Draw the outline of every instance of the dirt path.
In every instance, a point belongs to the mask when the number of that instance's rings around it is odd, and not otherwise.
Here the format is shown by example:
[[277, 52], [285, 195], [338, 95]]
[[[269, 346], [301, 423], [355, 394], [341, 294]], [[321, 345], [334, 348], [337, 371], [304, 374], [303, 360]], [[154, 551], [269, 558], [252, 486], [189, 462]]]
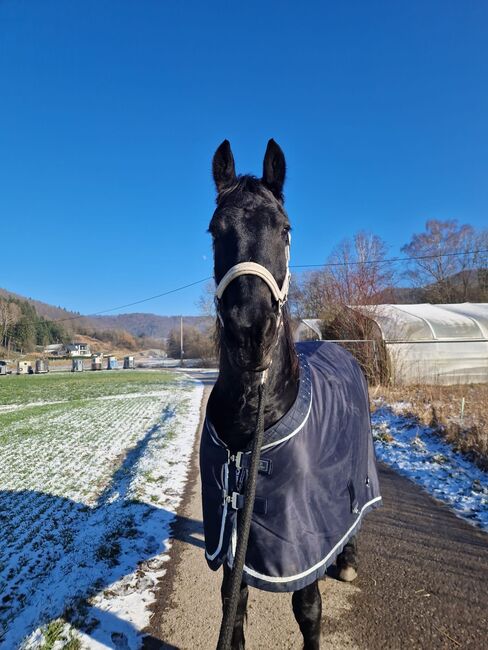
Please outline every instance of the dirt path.
[[[320, 583], [324, 606], [322, 649], [329, 650], [472, 648], [482, 650], [488, 637], [488, 536], [459, 519], [407, 480], [381, 465], [380, 472], [384, 506], [367, 517], [360, 536], [360, 575], [354, 584], [343, 584], [329, 577]], [[145, 644], [146, 649], [212, 650], [216, 645], [220, 619], [220, 572], [210, 572], [204, 558], [198, 468], [198, 435], [193, 458], [192, 477], [187, 486], [185, 498], [174, 526], [174, 539], [168, 571], [162, 582], [150, 629]], [[301, 639], [291, 609], [291, 596], [287, 594], [271, 594], [250, 589], [246, 634], [247, 646], [250, 650], [302, 648]], [[204, 405], [212, 383], [209, 377]]]

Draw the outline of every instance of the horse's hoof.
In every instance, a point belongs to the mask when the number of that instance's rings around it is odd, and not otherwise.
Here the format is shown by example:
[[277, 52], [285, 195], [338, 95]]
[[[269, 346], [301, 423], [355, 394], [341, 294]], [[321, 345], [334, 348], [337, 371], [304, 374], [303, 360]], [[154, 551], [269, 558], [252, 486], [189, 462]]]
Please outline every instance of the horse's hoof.
[[351, 566], [347, 566], [340, 569], [338, 577], [339, 577], [339, 580], [346, 582], [350, 582], [354, 581], [357, 577], [357, 571]]

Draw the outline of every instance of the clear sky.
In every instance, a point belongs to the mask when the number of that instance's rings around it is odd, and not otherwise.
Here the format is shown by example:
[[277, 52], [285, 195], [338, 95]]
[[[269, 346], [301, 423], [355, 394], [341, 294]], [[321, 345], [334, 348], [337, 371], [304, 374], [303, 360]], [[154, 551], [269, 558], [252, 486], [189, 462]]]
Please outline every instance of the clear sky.
[[[210, 236], [205, 232], [215, 203], [210, 171], [212, 152], [225, 137], [231, 141], [238, 171], [260, 174], [267, 140], [275, 137], [287, 156], [286, 206], [293, 225], [292, 263], [321, 263], [340, 240], [364, 228], [386, 239], [393, 257], [428, 218], [456, 218], [480, 228], [488, 223], [488, 3], [484, 1], [276, 1], [221, 2], [186, 0], [79, 0], [0, 0], [0, 287], [88, 314], [148, 296], [212, 275]], [[141, 305], [140, 310], [163, 314], [195, 313], [200, 286]]]

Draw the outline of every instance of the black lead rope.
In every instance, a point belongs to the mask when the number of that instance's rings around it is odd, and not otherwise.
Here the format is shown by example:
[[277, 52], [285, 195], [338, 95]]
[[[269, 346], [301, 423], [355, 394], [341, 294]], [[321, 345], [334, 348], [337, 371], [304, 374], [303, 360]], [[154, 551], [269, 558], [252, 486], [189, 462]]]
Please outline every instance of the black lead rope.
[[237, 546], [230, 579], [230, 592], [224, 601], [224, 609], [217, 647], [217, 650], [230, 650], [231, 646], [233, 631], [239, 599], [243, 571], [249, 536], [256, 491], [256, 485], [259, 466], [260, 454], [264, 431], [264, 419], [265, 389], [266, 385], [264, 381], [259, 385], [258, 394], [258, 418], [251, 453], [251, 463], [246, 486], [243, 512], [238, 530]]

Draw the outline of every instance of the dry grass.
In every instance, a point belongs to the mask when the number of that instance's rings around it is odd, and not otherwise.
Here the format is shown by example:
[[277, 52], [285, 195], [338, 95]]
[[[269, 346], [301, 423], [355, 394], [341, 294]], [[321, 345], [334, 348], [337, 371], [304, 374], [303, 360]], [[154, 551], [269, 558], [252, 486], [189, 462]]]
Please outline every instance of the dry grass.
[[483, 470], [488, 470], [488, 384], [451, 386], [427, 385], [390, 387], [382, 386], [370, 387], [370, 394], [372, 411], [376, 408], [378, 398], [383, 398], [386, 403], [404, 403], [401, 409], [404, 414], [415, 418], [421, 423], [431, 427], [457, 450], [465, 454], [477, 463]]

